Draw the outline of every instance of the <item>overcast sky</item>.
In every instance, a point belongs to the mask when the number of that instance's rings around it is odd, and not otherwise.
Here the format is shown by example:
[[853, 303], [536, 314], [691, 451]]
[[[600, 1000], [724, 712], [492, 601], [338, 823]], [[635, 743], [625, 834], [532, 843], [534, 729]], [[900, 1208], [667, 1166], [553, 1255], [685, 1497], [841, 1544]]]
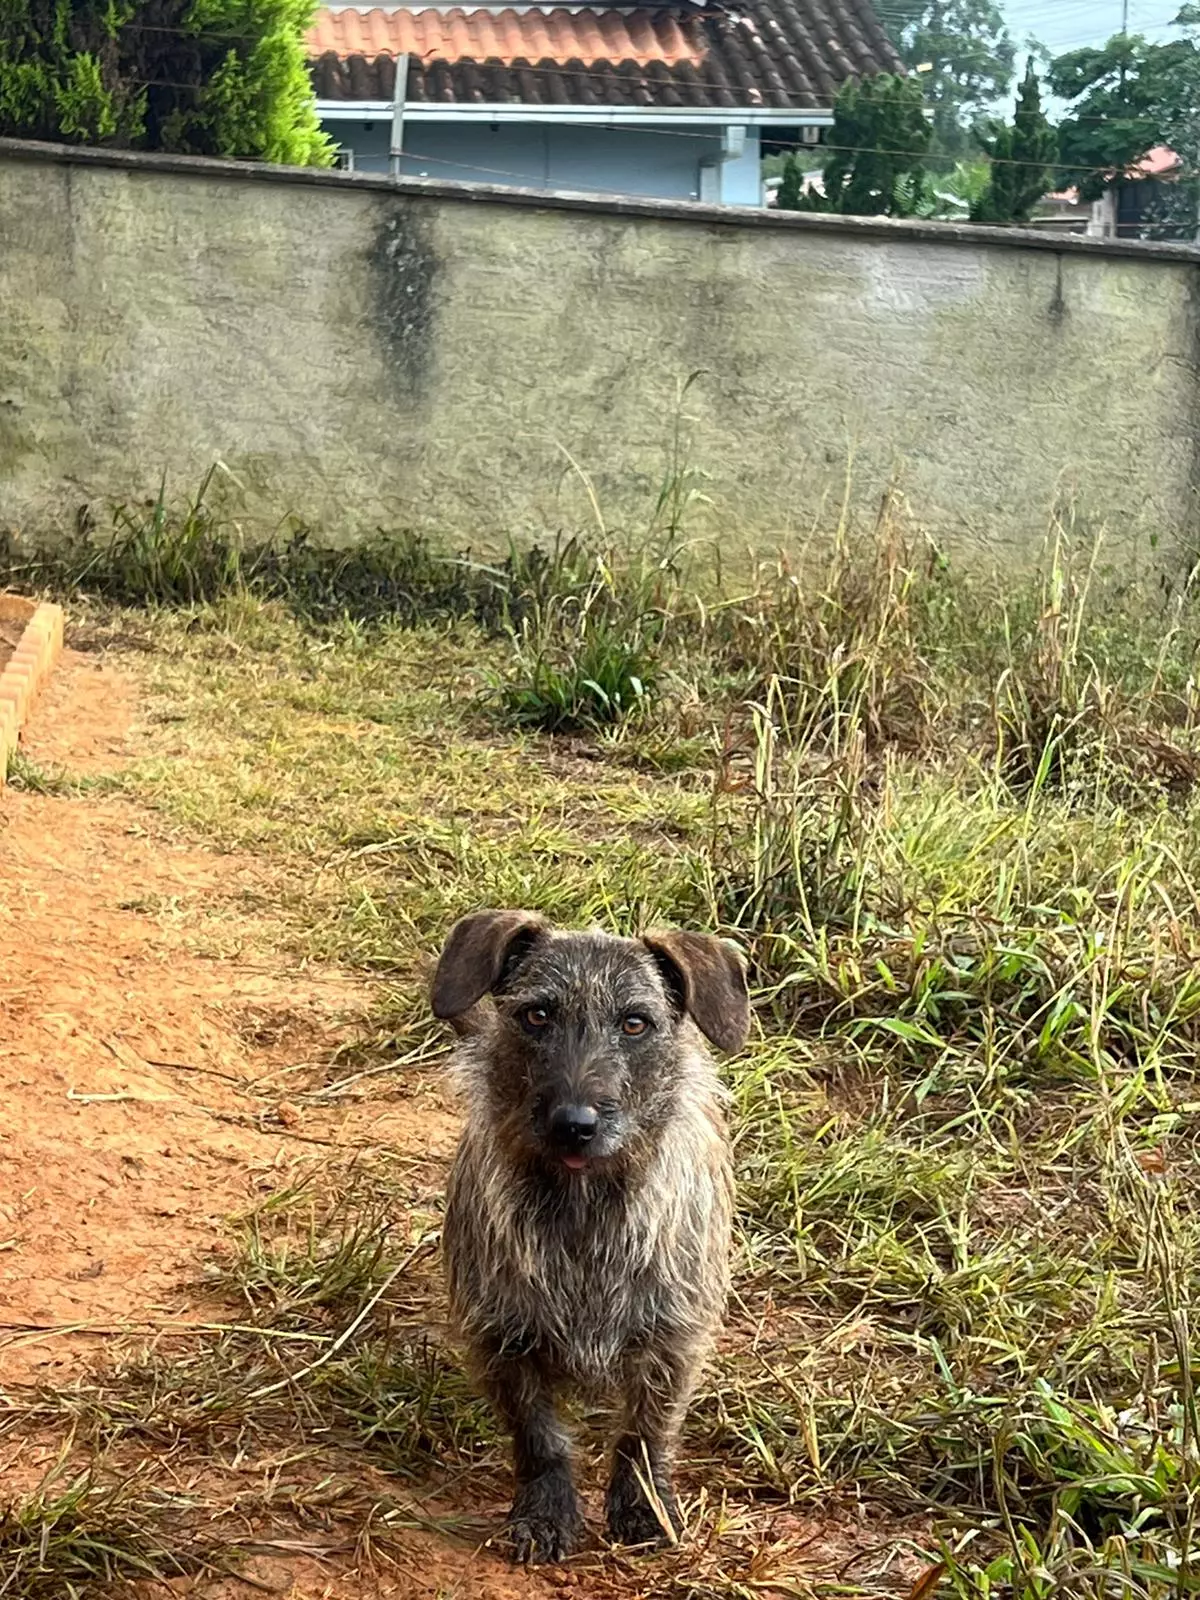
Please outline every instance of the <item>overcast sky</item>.
[[[1055, 53], [1091, 44], [1101, 43], [1120, 30], [1122, 19], [1122, 0], [1005, 0], [1004, 7], [1013, 37], [1020, 45], [1031, 34]], [[1129, 0], [1129, 26], [1131, 32], [1140, 32], [1158, 41], [1174, 36], [1169, 25], [1179, 8], [1178, 0]]]

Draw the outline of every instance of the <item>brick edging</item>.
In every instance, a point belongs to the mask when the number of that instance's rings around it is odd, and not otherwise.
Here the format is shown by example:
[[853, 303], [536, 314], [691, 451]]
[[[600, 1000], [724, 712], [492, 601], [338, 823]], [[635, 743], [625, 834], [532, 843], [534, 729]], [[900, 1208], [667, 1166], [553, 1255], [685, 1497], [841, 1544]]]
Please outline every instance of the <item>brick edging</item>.
[[60, 605], [47, 602], [37, 603], [15, 595], [0, 594], [0, 620], [25, 620], [23, 633], [13, 653], [0, 672], [0, 788], [5, 784], [10, 760], [17, 747], [19, 735], [33, 704], [63, 648], [64, 614]]

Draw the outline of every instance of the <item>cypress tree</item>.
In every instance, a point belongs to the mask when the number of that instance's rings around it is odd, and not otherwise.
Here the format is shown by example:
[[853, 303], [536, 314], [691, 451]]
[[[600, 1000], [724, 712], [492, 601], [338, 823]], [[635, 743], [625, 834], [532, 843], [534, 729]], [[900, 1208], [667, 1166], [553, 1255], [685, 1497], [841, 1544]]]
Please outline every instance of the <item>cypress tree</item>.
[[804, 192], [804, 172], [797, 155], [793, 153], [786, 158], [776, 202], [778, 208], [792, 210], [801, 209]]
[[999, 225], [1028, 222], [1038, 201], [1046, 194], [1051, 182], [1052, 164], [1057, 154], [1057, 134], [1042, 111], [1039, 81], [1031, 57], [1020, 87], [1013, 124], [993, 122], [980, 142], [991, 162], [987, 187], [970, 214], [971, 221]]
[[313, 0], [0, 0], [0, 135], [308, 165], [328, 165], [332, 147], [320, 130], [305, 60], [304, 32], [312, 16]]
[[830, 158], [823, 175], [824, 195], [799, 194], [789, 207], [781, 189], [778, 204], [784, 208], [866, 215], [907, 215], [919, 207], [926, 181], [923, 160], [932, 139], [932, 126], [926, 114], [922, 86], [916, 77], [882, 74], [844, 84], [835, 104], [833, 125], [829, 138]]

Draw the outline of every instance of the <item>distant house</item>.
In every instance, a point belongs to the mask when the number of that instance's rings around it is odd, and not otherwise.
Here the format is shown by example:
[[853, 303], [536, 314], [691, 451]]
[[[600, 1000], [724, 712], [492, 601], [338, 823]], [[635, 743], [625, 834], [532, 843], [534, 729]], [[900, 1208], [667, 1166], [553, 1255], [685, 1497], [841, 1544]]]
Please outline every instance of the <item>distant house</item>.
[[1166, 146], [1156, 146], [1130, 168], [1119, 183], [1112, 183], [1097, 202], [1082, 202], [1077, 189], [1072, 188], [1048, 194], [1040, 204], [1033, 220], [1034, 226], [1048, 231], [1083, 234], [1094, 237], [1141, 238], [1148, 224], [1152, 224], [1156, 210], [1163, 202], [1167, 185], [1177, 180], [1182, 170], [1180, 158]]
[[751, 0], [707, 5], [650, 3], [557, 7], [328, 6], [318, 11], [307, 40], [322, 124], [341, 147], [343, 164], [362, 170], [493, 183], [753, 205], [764, 203], [759, 162], [764, 149], [817, 143], [832, 120], [831, 102], [846, 79], [901, 67], [871, 0]]

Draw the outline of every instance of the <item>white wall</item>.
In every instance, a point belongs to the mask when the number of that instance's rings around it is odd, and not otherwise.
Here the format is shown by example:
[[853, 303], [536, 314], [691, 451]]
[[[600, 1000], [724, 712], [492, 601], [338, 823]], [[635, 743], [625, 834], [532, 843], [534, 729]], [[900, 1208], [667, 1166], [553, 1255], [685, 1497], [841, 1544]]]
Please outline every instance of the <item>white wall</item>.
[[721, 185], [720, 204], [761, 206], [764, 199], [762, 185], [759, 129], [750, 127], [745, 129], [745, 144], [740, 156], [723, 164], [721, 170]]
[[[701, 199], [701, 161], [716, 159], [722, 146], [719, 127], [578, 127], [546, 123], [463, 123], [410, 121], [405, 126], [402, 175], [442, 179], [690, 200]], [[356, 171], [387, 172], [390, 123], [386, 119], [370, 123], [335, 120], [325, 126], [337, 143], [354, 150]], [[743, 154], [719, 168], [722, 203], [761, 205], [759, 142], [757, 129], [748, 129]]]

